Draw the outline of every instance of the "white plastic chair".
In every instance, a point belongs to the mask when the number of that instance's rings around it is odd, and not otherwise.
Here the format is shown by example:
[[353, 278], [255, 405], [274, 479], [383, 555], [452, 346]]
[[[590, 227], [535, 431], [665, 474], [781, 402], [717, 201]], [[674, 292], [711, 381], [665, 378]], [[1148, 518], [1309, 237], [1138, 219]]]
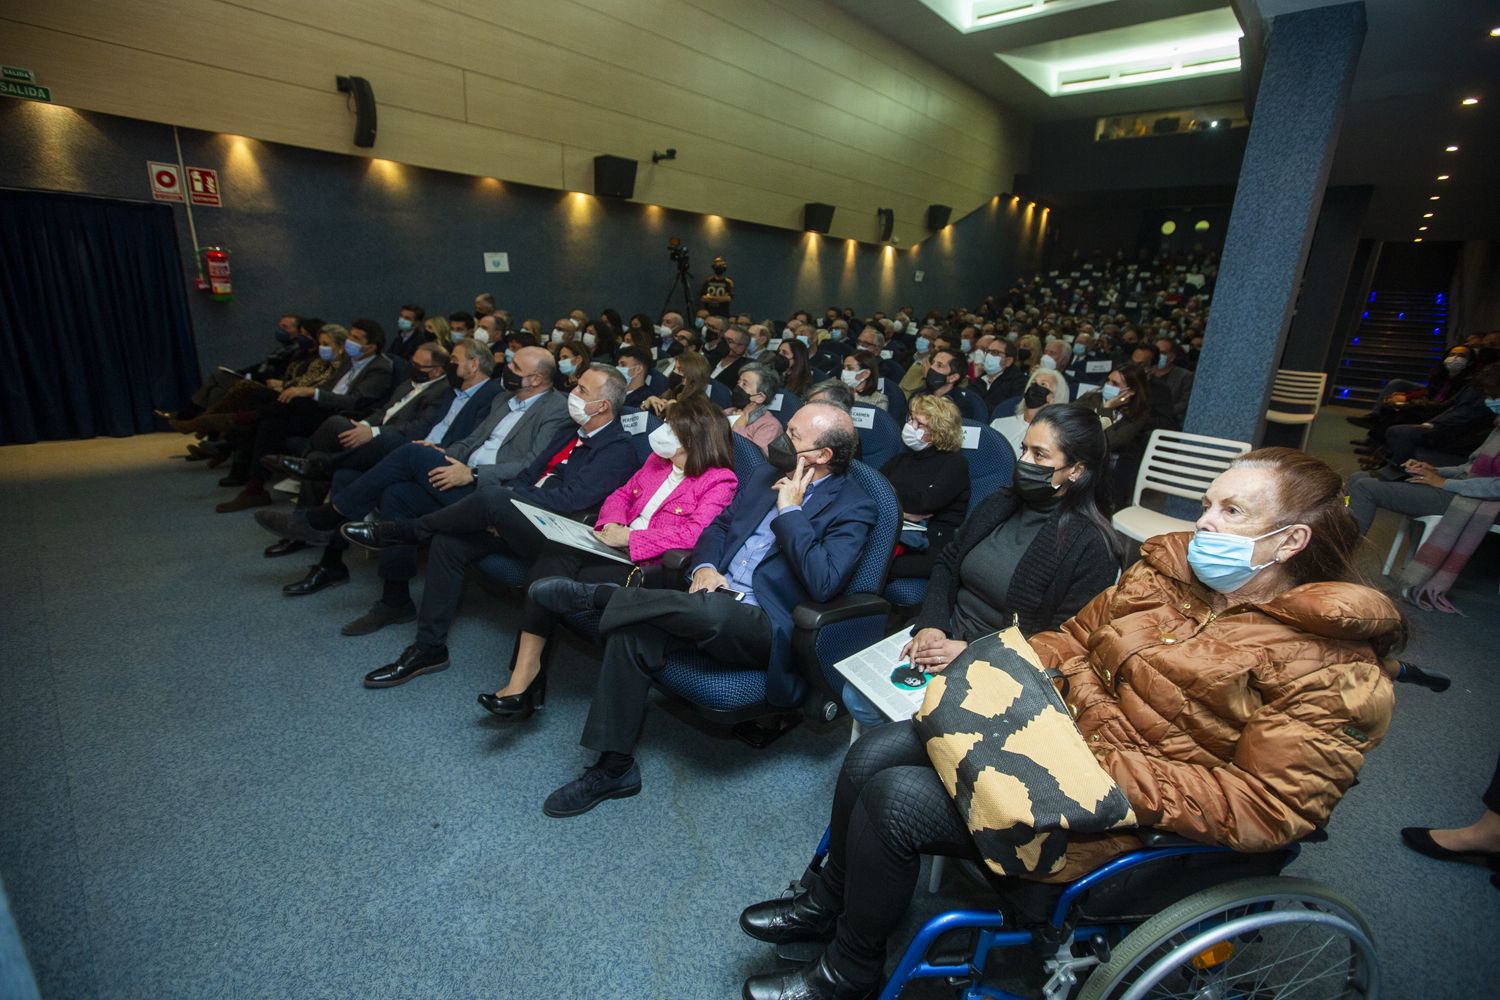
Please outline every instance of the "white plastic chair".
[[1274, 376], [1269, 408], [1266, 415], [1267, 422], [1286, 425], [1301, 425], [1302, 431], [1298, 447], [1305, 450], [1311, 426], [1320, 409], [1326, 387], [1327, 373], [1289, 370], [1278, 370]]
[[[1402, 546], [1412, 529], [1416, 530], [1411, 546], [1403, 563], [1403, 567], [1408, 563], [1425, 541], [1431, 531], [1441, 519], [1441, 515], [1429, 515], [1411, 518], [1403, 518], [1394, 536], [1381, 575], [1390, 576]], [[1493, 534], [1500, 534], [1500, 523], [1490, 525], [1489, 532]]]
[[1213, 480], [1228, 467], [1233, 459], [1252, 449], [1248, 443], [1201, 435], [1159, 429], [1153, 431], [1146, 448], [1136, 480], [1131, 505], [1114, 514], [1112, 524], [1121, 534], [1139, 543], [1157, 535], [1175, 531], [1192, 530], [1194, 522], [1165, 515], [1140, 505], [1143, 492], [1149, 490], [1199, 501]]

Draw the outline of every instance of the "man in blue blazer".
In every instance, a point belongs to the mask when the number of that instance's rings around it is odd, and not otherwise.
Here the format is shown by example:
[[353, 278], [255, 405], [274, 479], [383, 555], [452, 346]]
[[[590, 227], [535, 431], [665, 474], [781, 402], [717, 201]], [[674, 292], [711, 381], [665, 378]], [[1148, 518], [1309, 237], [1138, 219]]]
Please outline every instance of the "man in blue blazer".
[[449, 666], [446, 638], [457, 609], [467, 567], [488, 555], [500, 553], [530, 559], [540, 552], [547, 540], [512, 502], [513, 498], [569, 517], [593, 513], [611, 493], [623, 485], [640, 466], [634, 443], [617, 418], [627, 390], [624, 378], [611, 366], [593, 366], [583, 373], [568, 400], [573, 425], [554, 438], [527, 469], [505, 484], [486, 485], [453, 504], [414, 518], [346, 523], [340, 528], [344, 538], [378, 551], [430, 541], [424, 589], [419, 611], [416, 640], [395, 661], [366, 674], [364, 685], [371, 688], [390, 687]]
[[845, 474], [859, 441], [848, 412], [828, 403], [809, 403], [800, 408], [768, 450], [770, 464], [742, 482], [733, 502], [704, 530], [693, 553], [691, 586], [687, 592], [583, 585], [560, 577], [536, 583], [531, 593], [543, 606], [558, 612], [602, 608], [600, 631], [606, 638], [601, 670], [580, 744], [601, 754], [583, 776], [549, 795], [543, 811], [557, 817], [579, 815], [606, 799], [637, 794], [642, 778], [632, 753], [645, 717], [652, 678], [672, 652], [697, 650], [731, 665], [767, 669], [767, 699], [772, 705], [795, 706], [803, 688], [792, 663], [793, 610], [801, 603], [831, 601], [844, 591], [861, 555], [877, 513], [874, 502]]

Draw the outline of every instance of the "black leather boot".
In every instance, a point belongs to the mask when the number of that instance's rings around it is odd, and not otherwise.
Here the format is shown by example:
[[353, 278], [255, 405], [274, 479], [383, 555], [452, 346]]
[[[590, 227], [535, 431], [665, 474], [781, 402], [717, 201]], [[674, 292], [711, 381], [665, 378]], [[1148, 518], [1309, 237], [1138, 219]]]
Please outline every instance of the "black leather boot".
[[745, 981], [742, 991], [743, 1000], [866, 1000], [877, 995], [880, 983], [863, 984], [850, 981], [830, 966], [825, 955], [804, 968], [752, 977]]
[[827, 941], [833, 937], [838, 913], [820, 906], [813, 900], [811, 892], [803, 892], [791, 897], [783, 897], [754, 904], [743, 911], [740, 918], [740, 925], [743, 931], [753, 938], [777, 945], [799, 941]]

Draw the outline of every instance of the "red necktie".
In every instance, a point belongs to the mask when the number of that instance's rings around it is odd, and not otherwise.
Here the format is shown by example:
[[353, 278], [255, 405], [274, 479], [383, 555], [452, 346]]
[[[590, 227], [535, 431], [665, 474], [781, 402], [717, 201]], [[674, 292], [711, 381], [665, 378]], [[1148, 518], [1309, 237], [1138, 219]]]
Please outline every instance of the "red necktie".
[[535, 486], [540, 487], [553, 475], [558, 466], [565, 463], [581, 439], [575, 436], [551, 458], [544, 470], [543, 474], [537, 481]]

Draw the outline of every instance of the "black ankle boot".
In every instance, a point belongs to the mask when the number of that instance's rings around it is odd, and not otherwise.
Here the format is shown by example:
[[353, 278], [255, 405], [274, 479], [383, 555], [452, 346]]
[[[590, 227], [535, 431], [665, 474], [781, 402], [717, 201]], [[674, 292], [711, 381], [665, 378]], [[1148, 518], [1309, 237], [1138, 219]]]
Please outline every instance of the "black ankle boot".
[[829, 965], [826, 954], [807, 966], [790, 971], [751, 977], [745, 981], [742, 991], [743, 1000], [866, 1000], [877, 995], [880, 983], [865, 984], [851, 981]]
[[742, 930], [750, 936], [769, 943], [782, 944], [799, 941], [825, 941], [832, 938], [838, 914], [819, 905], [812, 897], [811, 892], [803, 892], [793, 896], [764, 901], [746, 908], [741, 914], [740, 923]]

